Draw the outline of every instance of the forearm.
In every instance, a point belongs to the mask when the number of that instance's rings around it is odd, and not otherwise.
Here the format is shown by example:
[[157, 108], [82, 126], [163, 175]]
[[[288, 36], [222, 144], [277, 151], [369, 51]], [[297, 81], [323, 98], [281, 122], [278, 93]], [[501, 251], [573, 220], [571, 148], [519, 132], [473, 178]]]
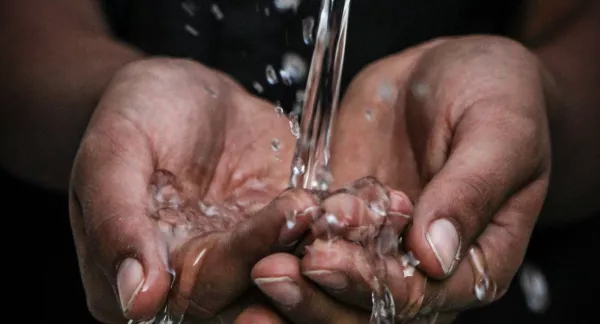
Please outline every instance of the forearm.
[[588, 215], [600, 209], [600, 91], [600, 65], [598, 61], [600, 54], [600, 22], [597, 18], [600, 13], [600, 6], [597, 1], [552, 39], [533, 48], [551, 75], [551, 80], [547, 83], [549, 116], [552, 141], [552, 175], [547, 200], [540, 220], [541, 224], [558, 224]]
[[4, 71], [0, 78], [0, 165], [16, 175], [45, 187], [56, 189], [65, 189], [68, 183], [71, 164], [76, 152], [80, 138], [98, 100], [114, 73], [127, 63], [140, 58], [141, 54], [111, 39], [102, 27], [86, 22], [84, 26], [77, 21], [68, 22], [58, 21], [61, 17], [39, 17], [37, 11], [30, 17], [18, 13], [21, 8], [11, 8], [18, 12], [6, 24], [0, 37], [0, 46], [3, 50], [0, 57], [0, 68]]

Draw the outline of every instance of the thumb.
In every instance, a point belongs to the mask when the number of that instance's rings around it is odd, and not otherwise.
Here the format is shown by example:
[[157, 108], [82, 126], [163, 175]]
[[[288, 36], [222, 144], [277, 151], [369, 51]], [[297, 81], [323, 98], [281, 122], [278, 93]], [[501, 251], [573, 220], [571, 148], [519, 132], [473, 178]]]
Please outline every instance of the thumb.
[[[218, 234], [211, 237], [203, 237], [190, 241], [186, 246], [182, 247], [183, 253], [178, 259], [183, 260], [177, 272], [182, 274], [176, 287], [179, 295], [173, 306], [174, 309], [185, 310], [200, 318], [209, 318], [242, 295], [251, 285], [250, 273], [253, 266], [263, 258], [279, 249], [292, 247], [307, 231], [317, 211], [318, 200], [311, 192], [298, 189], [289, 189], [276, 198], [267, 206], [241, 223], [237, 224], [232, 231]], [[193, 287], [189, 290], [184, 286], [193, 281]], [[291, 222], [293, 216], [295, 222]]]
[[[406, 245], [421, 262], [420, 266], [428, 275], [440, 278], [450, 275], [458, 262], [470, 246], [486, 228], [498, 210], [503, 207], [509, 198], [532, 181], [540, 177], [544, 169], [540, 163], [539, 155], [542, 150], [532, 138], [536, 136], [526, 121], [496, 113], [502, 110], [491, 108], [496, 104], [488, 102], [483, 114], [478, 114], [476, 108], [468, 111], [455, 128], [453, 138], [449, 139], [447, 152], [451, 152], [446, 161], [425, 187], [417, 201], [413, 216], [413, 225], [407, 234]], [[522, 226], [531, 227], [535, 221], [534, 215], [526, 215], [520, 222]], [[496, 222], [516, 221], [497, 218]]]
[[[154, 317], [165, 301], [171, 281], [167, 266], [167, 256], [166, 245], [158, 231], [154, 221], [147, 215], [148, 203], [148, 186], [153, 170], [149, 146], [133, 127], [123, 122], [115, 122], [110, 132], [99, 136], [87, 136], [83, 141], [74, 165], [71, 187], [71, 219], [80, 260], [82, 274], [90, 308], [96, 317], [105, 318], [126, 317], [132, 319], [142, 319]], [[105, 292], [110, 289], [115, 292], [111, 298]], [[115, 311], [115, 304], [120, 306], [121, 314]], [[125, 137], [127, 142], [123, 143]]]

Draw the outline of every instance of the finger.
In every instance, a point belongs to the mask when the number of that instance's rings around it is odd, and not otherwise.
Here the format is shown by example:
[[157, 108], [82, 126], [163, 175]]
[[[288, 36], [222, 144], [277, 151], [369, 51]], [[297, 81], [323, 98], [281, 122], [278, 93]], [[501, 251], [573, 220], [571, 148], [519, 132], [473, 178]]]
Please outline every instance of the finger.
[[422, 262], [420, 267], [430, 275], [439, 278], [447, 276], [451, 273], [465, 251], [487, 225], [493, 215], [509, 196], [540, 174], [538, 160], [530, 157], [537, 154], [534, 147], [528, 147], [534, 134], [513, 134], [506, 137], [504, 127], [487, 127], [475, 126], [476, 121], [485, 124], [481, 118], [467, 114], [455, 132], [452, 148], [452, 153], [443, 167], [426, 186], [415, 207], [413, 224], [406, 237], [407, 248], [413, 251]]
[[[317, 284], [332, 297], [345, 303], [369, 311], [372, 305], [371, 294], [374, 287], [374, 270], [363, 248], [358, 245], [342, 240], [338, 240], [334, 242], [326, 242], [319, 240], [312, 245], [307, 254], [302, 260], [302, 273]], [[418, 313], [426, 288], [427, 277], [415, 269], [417, 262], [410, 253], [399, 253], [387, 257], [384, 262], [387, 269], [386, 279], [387, 285], [395, 301], [396, 312], [399, 318], [410, 318]]]
[[535, 221], [526, 216], [536, 211], [543, 200], [546, 186], [543, 180], [537, 180], [526, 186], [507, 201], [498, 212], [495, 218], [502, 221], [490, 223], [478, 239], [476, 243], [470, 246], [465, 258], [457, 267], [452, 276], [441, 282], [430, 282], [423, 304], [423, 308], [441, 311], [457, 310], [487, 304], [500, 298], [508, 288], [522, 261], [527, 247], [527, 243], [533, 229]]
[[[484, 229], [491, 218], [511, 195], [547, 171], [549, 164], [541, 159], [550, 150], [547, 142], [539, 139], [546, 139], [547, 129], [544, 116], [540, 116], [541, 95], [531, 93], [539, 88], [535, 76], [524, 60], [516, 62], [505, 58], [514, 54], [515, 45], [507, 47], [512, 52], [502, 54], [503, 45], [492, 44], [482, 56], [481, 48], [487, 46], [480, 41], [470, 45], [459, 42], [449, 42], [434, 49], [423, 57], [413, 75], [411, 82], [413, 90], [407, 104], [408, 128], [422, 176], [427, 183], [415, 206], [413, 225], [405, 241], [408, 247], [421, 261], [421, 269], [431, 276], [440, 278], [448, 276], [471, 244]], [[492, 61], [504, 61], [512, 67], [490, 70], [488, 64]], [[477, 59], [466, 60], [464, 55], [476, 53]], [[522, 73], [508, 74], [504, 71], [522, 71]], [[467, 76], [456, 78], [468, 69]], [[426, 137], [422, 132], [430, 132]], [[442, 111], [443, 107], [452, 107]]]
[[[298, 189], [288, 189], [267, 206], [235, 227], [232, 232], [218, 233], [216, 239], [199, 238], [188, 243], [181, 249], [185, 255], [177, 258], [184, 261], [178, 265], [180, 279], [177, 285], [178, 297], [174, 304], [175, 308], [188, 311], [201, 318], [208, 318], [238, 298], [251, 284], [249, 274], [254, 264], [267, 255], [283, 248], [291, 248], [293, 243], [301, 238], [314, 218], [313, 213], [317, 211], [317, 198], [307, 191]], [[294, 215], [294, 227], [288, 227], [290, 216]]]
[[372, 303], [371, 298], [372, 285], [370, 280], [373, 276], [373, 271], [363, 248], [359, 245], [343, 240], [328, 241], [316, 239], [307, 249], [307, 252], [301, 260], [301, 268], [302, 274], [336, 300], [348, 305], [359, 308], [365, 311], [370, 311]]
[[[82, 143], [74, 169], [71, 191], [71, 217], [83, 274], [90, 305], [101, 307], [110, 303], [120, 305], [122, 312], [129, 318], [135, 319], [148, 318], [155, 315], [164, 302], [170, 285], [171, 278], [168, 272], [166, 244], [158, 232], [154, 222], [147, 214], [148, 202], [148, 186], [153, 170], [152, 156], [144, 137], [139, 135], [133, 126], [125, 121], [116, 121], [107, 133], [87, 137]], [[116, 298], [97, 292], [102, 282], [109, 283], [116, 292]], [[115, 138], [128, 138], [128, 145], [124, 145]], [[103, 273], [95, 272], [95, 266], [99, 266]]]
[[302, 276], [298, 259], [292, 255], [279, 253], [269, 256], [259, 262], [252, 270], [252, 277], [255, 283], [266, 295], [272, 299], [276, 308], [292, 322], [298, 324], [306, 323], [317, 324], [340, 323], [348, 324], [355, 323], [369, 323], [369, 314], [345, 306], [333, 300]]
[[393, 231], [392, 235], [396, 237], [404, 230], [410, 220], [410, 215], [412, 211], [412, 205], [409, 199], [404, 193], [386, 188], [372, 178], [364, 178], [355, 182], [346, 189], [333, 194], [322, 202], [322, 216], [312, 227], [314, 237], [331, 238], [327, 236], [338, 236], [353, 241], [362, 242], [368, 237], [375, 236], [381, 225], [385, 224]]
[[258, 323], [265, 324], [284, 324], [285, 322], [277, 313], [267, 307], [263, 305], [253, 305], [242, 312], [235, 320], [234, 324], [254, 324]]
[[404, 322], [407, 324], [448, 324], [453, 323], [457, 316], [457, 313], [434, 313], [428, 314], [418, 316], [415, 319]]

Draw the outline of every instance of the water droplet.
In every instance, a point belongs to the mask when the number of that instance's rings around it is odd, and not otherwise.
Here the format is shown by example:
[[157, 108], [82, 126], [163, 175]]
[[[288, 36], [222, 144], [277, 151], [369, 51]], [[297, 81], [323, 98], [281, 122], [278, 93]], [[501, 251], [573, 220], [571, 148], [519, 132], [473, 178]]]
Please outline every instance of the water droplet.
[[292, 135], [297, 139], [299, 139], [301, 135], [301, 131], [297, 115], [291, 115], [290, 118], [289, 124]]
[[265, 71], [267, 82], [272, 85], [274, 85], [278, 83], [279, 82], [278, 78], [277, 73], [272, 65], [267, 65]]
[[302, 159], [300, 158], [295, 158], [293, 166], [292, 171], [294, 175], [300, 175], [304, 174], [305, 170], [305, 165]]
[[271, 141], [271, 147], [273, 151], [278, 152], [280, 150], [281, 146], [279, 139], [276, 138]]
[[264, 88], [260, 83], [255, 81], [252, 86], [253, 86], [253, 87], [259, 94], [264, 92]]
[[302, 22], [303, 35], [303, 39], [306, 45], [311, 45], [314, 41], [313, 36], [313, 32], [315, 23], [315, 19], [312, 17], [306, 17]]
[[548, 283], [542, 271], [536, 266], [530, 262], [526, 261], [523, 265], [519, 277], [520, 285], [523, 291], [528, 308], [533, 312], [537, 314], [542, 314], [547, 310], [550, 304], [550, 296]]
[[381, 84], [378, 88], [378, 95], [380, 100], [384, 102], [391, 103], [395, 101], [398, 94], [398, 92], [392, 83], [386, 83], [388, 82]]
[[187, 32], [192, 35], [196, 37], [200, 34], [199, 33], [195, 28], [188, 24], [187, 23], [184, 27]]
[[422, 82], [416, 82], [414, 83], [413, 83], [410, 89], [414, 97], [419, 100], [425, 100], [431, 93], [431, 91], [430, 87], [426, 84]]
[[372, 294], [372, 308], [371, 315], [370, 324], [391, 324], [396, 323], [395, 303], [393, 297], [393, 296], [387, 286], [384, 286], [378, 294], [377, 290], [376, 288]]
[[300, 4], [301, 0], [274, 0], [274, 6], [281, 12], [292, 10], [296, 12]]
[[383, 201], [379, 200], [375, 201], [371, 201], [368, 205], [369, 209], [379, 216], [384, 217], [386, 216], [385, 206]]
[[195, 12], [196, 13], [198, 8], [196, 3], [194, 1], [188, 0], [186, 0], [181, 3], [182, 8], [187, 14], [191, 16], [195, 16]]
[[277, 115], [277, 117], [280, 117], [284, 115], [285, 113], [283, 107], [281, 106], [281, 102], [277, 101], [275, 107], [275, 111]]
[[365, 113], [365, 116], [366, 120], [371, 121], [373, 120], [373, 113], [372, 109], [368, 108]]
[[483, 276], [481, 281], [480, 281], [476, 283], [474, 288], [476, 297], [479, 301], [483, 301], [486, 295], [487, 295], [489, 283], [487, 279], [487, 276]]
[[296, 91], [296, 97], [295, 101], [298, 103], [302, 104], [304, 101], [305, 91], [301, 89]]
[[158, 170], [152, 175], [149, 188], [150, 194], [152, 196], [154, 205], [153, 208], [157, 210], [164, 209], [179, 210], [183, 203], [179, 193], [179, 189], [174, 175], [168, 171], [164, 170]]
[[225, 17], [224, 16], [221, 10], [217, 4], [212, 4], [211, 7], [211, 11], [215, 18], [216, 19], [220, 21], [221, 20]]
[[204, 84], [203, 87], [210, 95], [211, 97], [216, 98], [217, 98], [218, 94], [213, 88], [208, 85]]
[[266, 16], [270, 16], [270, 8], [266, 7], [264, 10], [264, 12]]
[[198, 201], [198, 206], [200, 210], [205, 216], [209, 217], [222, 216], [221, 212], [217, 207], [212, 205], [208, 205], [201, 201]]
[[306, 76], [307, 72], [307, 65], [305, 61], [298, 55], [294, 53], [287, 53], [283, 56], [282, 63], [282, 68], [280, 71], [280, 75], [283, 83], [288, 86], [293, 84], [302, 82]]
[[321, 190], [322, 191], [326, 191], [328, 190], [330, 185], [333, 181], [333, 176], [330, 169], [324, 166], [321, 166], [316, 170], [315, 179], [313, 183], [312, 182], [313, 189]]
[[286, 219], [286, 226], [288, 229], [292, 229], [295, 227], [298, 214], [299, 213], [295, 210], [291, 211], [293, 212], [287, 212], [285, 213]]
[[406, 278], [412, 277], [414, 275], [415, 267], [409, 265], [403, 269], [403, 276]]

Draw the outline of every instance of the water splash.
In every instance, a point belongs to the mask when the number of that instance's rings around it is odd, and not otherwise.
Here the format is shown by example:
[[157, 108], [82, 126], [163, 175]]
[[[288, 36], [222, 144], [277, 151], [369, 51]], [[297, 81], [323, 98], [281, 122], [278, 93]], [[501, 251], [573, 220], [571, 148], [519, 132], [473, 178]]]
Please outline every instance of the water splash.
[[271, 65], [267, 65], [265, 69], [265, 73], [267, 82], [271, 85], [274, 85], [278, 83], [279, 81], [277, 74], [274, 67]]

